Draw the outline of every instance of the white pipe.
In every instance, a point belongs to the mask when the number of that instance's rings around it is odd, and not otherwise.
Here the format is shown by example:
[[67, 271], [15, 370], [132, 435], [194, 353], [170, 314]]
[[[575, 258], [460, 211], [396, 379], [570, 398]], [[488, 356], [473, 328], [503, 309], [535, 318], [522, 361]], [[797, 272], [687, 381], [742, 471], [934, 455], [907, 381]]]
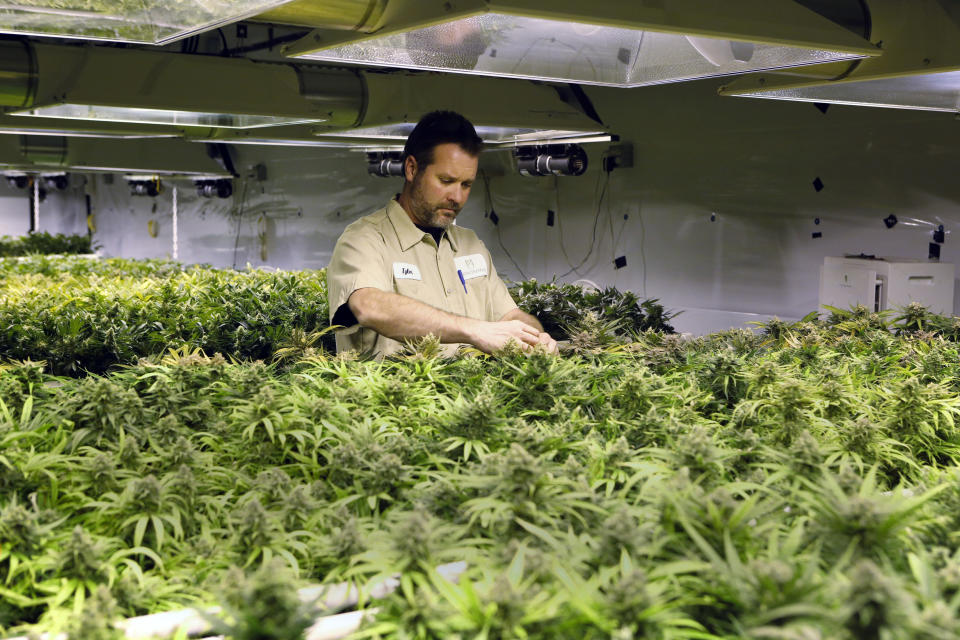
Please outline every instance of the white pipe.
[[176, 187], [173, 187], [172, 192], [172, 260], [178, 260], [178, 191]]
[[377, 608], [350, 612], [319, 618], [305, 633], [305, 640], [338, 640], [344, 638], [357, 631], [366, 618], [374, 616], [378, 612]]
[[[212, 607], [202, 612], [196, 609], [189, 609], [145, 615], [118, 621], [117, 626], [127, 640], [144, 640], [148, 638], [160, 638], [173, 636], [182, 629], [191, 637], [202, 637], [208, 640], [214, 640], [219, 637], [208, 637], [203, 634], [210, 631], [210, 623], [204, 615], [215, 616], [221, 612], [220, 607]], [[366, 616], [376, 614], [377, 608], [321, 617], [306, 631], [305, 640], [333, 640], [345, 637], [358, 629]], [[348, 582], [331, 585], [319, 585], [298, 590], [298, 595], [303, 603], [317, 602], [323, 609], [334, 610], [358, 605], [360, 592], [356, 586]], [[365, 593], [372, 599], [385, 598], [399, 586], [398, 574], [367, 586]], [[455, 583], [468, 566], [463, 561], [437, 566], [437, 573], [447, 580]], [[56, 635], [43, 633], [39, 637], [43, 640], [68, 640], [67, 635], [62, 633]], [[30, 640], [25, 635], [7, 640]]]
[[32, 211], [33, 216], [32, 225], [34, 232], [39, 232], [39, 206], [40, 202], [39, 195], [39, 176], [35, 176], [33, 182], [33, 213]]

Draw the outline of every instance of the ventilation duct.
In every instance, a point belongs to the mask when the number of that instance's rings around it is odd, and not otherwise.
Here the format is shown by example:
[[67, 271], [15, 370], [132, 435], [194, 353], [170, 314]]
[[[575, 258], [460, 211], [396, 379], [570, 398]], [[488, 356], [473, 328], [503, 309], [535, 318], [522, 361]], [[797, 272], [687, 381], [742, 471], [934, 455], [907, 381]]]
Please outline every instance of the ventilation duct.
[[[64, 123], [74, 122], [76, 132], [175, 134], [203, 140], [295, 139], [316, 141], [314, 134], [331, 134], [356, 128], [395, 125], [435, 109], [456, 109], [479, 125], [516, 128], [550, 137], [550, 132], [561, 131], [570, 134], [603, 130], [603, 125], [585, 114], [591, 109], [559, 88], [495, 78], [465, 78], [448, 74], [384, 73], [322, 67], [309, 64], [280, 64], [219, 57], [103, 47], [81, 47], [12, 41], [0, 42], [0, 104], [15, 110], [2, 118], [2, 125], [19, 120], [23, 133], [36, 131], [40, 122], [53, 124], [39, 129], [64, 131]], [[17, 132], [16, 127], [2, 127], [9, 132]]]
[[845, 65], [828, 65], [805, 68], [802, 74], [758, 74], [738, 79], [721, 88], [720, 95], [812, 102], [952, 112], [960, 112], [960, 7], [935, 0], [869, 0], [866, 4], [869, 10], [865, 17], [870, 39], [883, 48], [883, 56]]
[[375, 29], [382, 19], [387, 0], [293, 0], [256, 16], [256, 20], [267, 22], [307, 27], [322, 26], [326, 29], [353, 31], [368, 33]]
[[[592, 3], [570, 0], [399, 0], [342, 0], [336, 3], [343, 15], [338, 19], [317, 17], [316, 31], [282, 49], [286, 55], [329, 62], [448, 71], [461, 73], [627, 87], [631, 87], [860, 58], [880, 54], [876, 48], [858, 36], [790, 0], [726, 0], [717, 3], [700, 0], [608, 0]], [[284, 7], [287, 22], [309, 23], [310, 11], [328, 3], [300, 1]]]
[[0, 33], [73, 38], [160, 45], [248, 17], [283, 4], [275, 0], [129, 0], [122, 2], [64, 2], [60, 0], [9, 0], [0, 5]]
[[291, 65], [252, 62], [248, 60], [142, 50], [38, 44], [23, 42], [1, 42], [0, 57], [16, 73], [3, 84], [0, 97], [6, 105], [21, 108], [14, 114], [54, 118], [207, 127], [250, 128], [304, 122], [328, 122], [349, 125], [357, 118], [363, 95], [361, 82], [355, 74], [343, 72], [339, 75], [347, 83], [352, 77], [352, 86], [336, 85], [330, 87], [326, 100], [312, 100], [301, 94], [301, 74]]
[[217, 162], [208, 155], [205, 148], [182, 140], [118, 140], [25, 135], [21, 136], [0, 136], [0, 167], [24, 171], [65, 170], [108, 172], [129, 172], [171, 175], [217, 177], [230, 177]]

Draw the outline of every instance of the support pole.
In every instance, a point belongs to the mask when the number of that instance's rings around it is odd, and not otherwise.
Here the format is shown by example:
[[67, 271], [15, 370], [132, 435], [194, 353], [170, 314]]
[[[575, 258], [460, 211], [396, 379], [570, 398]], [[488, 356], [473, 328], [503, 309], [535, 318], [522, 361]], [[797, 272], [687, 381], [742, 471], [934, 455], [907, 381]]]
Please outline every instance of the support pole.
[[39, 231], [39, 206], [40, 202], [39, 193], [39, 176], [35, 176], [33, 180], [32, 197], [31, 225], [30, 230], [31, 233]]
[[177, 187], [173, 187], [172, 192], [172, 260], [178, 260], [178, 191]]

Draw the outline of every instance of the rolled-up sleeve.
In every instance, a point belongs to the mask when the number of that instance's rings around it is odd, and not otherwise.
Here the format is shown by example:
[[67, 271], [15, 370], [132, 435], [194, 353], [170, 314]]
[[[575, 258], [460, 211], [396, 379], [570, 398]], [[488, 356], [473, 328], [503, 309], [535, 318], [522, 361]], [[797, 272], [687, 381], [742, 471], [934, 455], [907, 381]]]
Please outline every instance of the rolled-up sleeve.
[[367, 225], [355, 227], [351, 225], [344, 232], [336, 244], [326, 275], [328, 292], [330, 320], [332, 324], [344, 324], [344, 317], [349, 319], [348, 328], [357, 328], [356, 320], [348, 306], [341, 311], [353, 292], [362, 288], [374, 288], [386, 291], [392, 290], [391, 278], [384, 265], [383, 255], [385, 250], [383, 238], [375, 229]]

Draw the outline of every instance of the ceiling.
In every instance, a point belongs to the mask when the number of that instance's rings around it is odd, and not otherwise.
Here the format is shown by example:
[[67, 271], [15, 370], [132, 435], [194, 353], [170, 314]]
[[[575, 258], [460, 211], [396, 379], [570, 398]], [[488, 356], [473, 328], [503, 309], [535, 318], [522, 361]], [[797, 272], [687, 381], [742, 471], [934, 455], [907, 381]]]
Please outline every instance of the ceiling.
[[[363, 150], [396, 148], [420, 114], [439, 108], [458, 110], [472, 120], [494, 149], [575, 138], [589, 142], [613, 136], [583, 86], [607, 85], [640, 92], [644, 85], [734, 75], [725, 91], [732, 95], [759, 95], [772, 85], [787, 91], [800, 78], [805, 87], [825, 85], [868, 71], [888, 78], [890, 64], [901, 77], [960, 68], [960, 42], [950, 0], [757, 0], [609, 0], [591, 5], [573, 0], [427, 0], [246, 0], [238, 2], [103, 0], [21, 0], [0, 6], [0, 166], [24, 170], [60, 167], [176, 173], [180, 162], [183, 175], [231, 173], [208, 147], [230, 143], [337, 147]], [[930, 33], [926, 67], [916, 60], [917, 33]], [[55, 137], [64, 153], [32, 154], [28, 150]], [[948, 92], [927, 76], [918, 92]], [[111, 164], [98, 159], [112, 155], [124, 159]]]

